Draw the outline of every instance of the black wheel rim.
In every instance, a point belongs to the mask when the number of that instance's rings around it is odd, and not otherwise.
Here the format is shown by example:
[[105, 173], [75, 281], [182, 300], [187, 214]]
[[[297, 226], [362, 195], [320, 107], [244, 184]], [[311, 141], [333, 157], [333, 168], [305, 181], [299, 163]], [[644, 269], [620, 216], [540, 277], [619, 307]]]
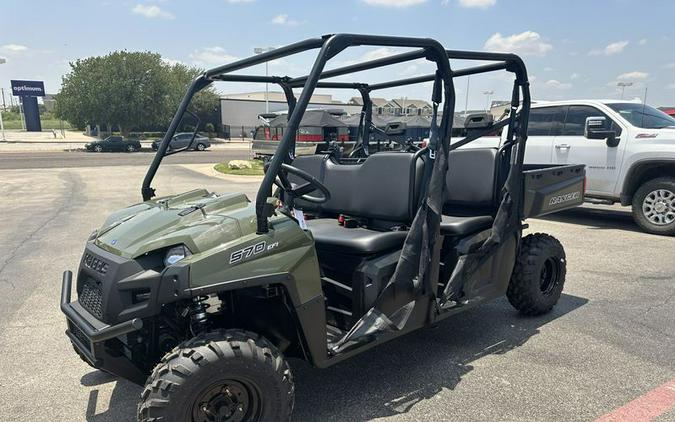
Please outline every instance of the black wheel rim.
[[214, 384], [204, 390], [198, 397], [193, 406], [192, 417], [192, 422], [250, 422], [259, 420], [262, 408], [261, 404], [260, 395], [256, 386], [251, 382], [240, 380], [231, 380], [227, 379]]
[[547, 295], [551, 293], [559, 283], [560, 265], [560, 260], [554, 257], [549, 257], [544, 263], [541, 271], [540, 280], [540, 288], [543, 294]]

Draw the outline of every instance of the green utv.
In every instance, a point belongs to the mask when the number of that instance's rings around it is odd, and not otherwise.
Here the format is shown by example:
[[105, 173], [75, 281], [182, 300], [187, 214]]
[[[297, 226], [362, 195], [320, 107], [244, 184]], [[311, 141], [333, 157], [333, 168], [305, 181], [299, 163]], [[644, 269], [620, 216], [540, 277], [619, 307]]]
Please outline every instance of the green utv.
[[[432, 39], [340, 34], [302, 41], [207, 71], [193, 82], [175, 115], [143, 182], [143, 202], [114, 213], [88, 239], [76, 278], [77, 301], [71, 301], [72, 272], [63, 274], [61, 308], [67, 319], [67, 335], [80, 357], [92, 366], [145, 386], [138, 407], [138, 421], [284, 421], [290, 419], [294, 403], [294, 384], [287, 358], [301, 358], [320, 368], [330, 366], [380, 344], [506, 294], [512, 305], [526, 315], [547, 313], [559, 299], [565, 279], [565, 253], [559, 241], [544, 233], [522, 237], [524, 219], [580, 205], [584, 197], [584, 166], [523, 166], [530, 100], [526, 68], [519, 57], [509, 54], [447, 50]], [[201, 190], [153, 199], [152, 179], [167, 152], [170, 139], [187, 118], [196, 118], [188, 109], [193, 94], [217, 81], [276, 83], [285, 91], [289, 108], [287, 130], [268, 166], [254, 204], [242, 194], [218, 194]], [[432, 81], [433, 121], [429, 144], [418, 152], [368, 152], [372, 124], [370, 91]], [[295, 134], [315, 87], [359, 90], [364, 103], [355, 151], [343, 158], [337, 149], [328, 154], [295, 157]], [[506, 118], [471, 131], [465, 139], [450, 139], [455, 104], [454, 77], [504, 70], [514, 75], [511, 111]], [[431, 75], [374, 84], [337, 82], [326, 79], [424, 58], [437, 67]], [[309, 75], [297, 77], [258, 76], [232, 72], [313, 49], [319, 52]], [[327, 61], [351, 46], [407, 47], [407, 52], [325, 71]], [[507, 131], [506, 141], [498, 148], [471, 148], [470, 142], [501, 129]], [[450, 59], [487, 62], [473, 67], [451, 70]], [[297, 100], [292, 88], [302, 89]]]

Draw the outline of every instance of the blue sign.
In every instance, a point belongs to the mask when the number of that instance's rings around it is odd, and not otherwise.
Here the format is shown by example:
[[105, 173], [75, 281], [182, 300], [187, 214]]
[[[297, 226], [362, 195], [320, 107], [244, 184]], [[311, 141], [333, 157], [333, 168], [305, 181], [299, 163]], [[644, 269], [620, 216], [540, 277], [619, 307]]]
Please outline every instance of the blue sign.
[[44, 81], [42, 81], [11, 80], [12, 95], [16, 96], [25, 97], [30, 97], [45, 96]]

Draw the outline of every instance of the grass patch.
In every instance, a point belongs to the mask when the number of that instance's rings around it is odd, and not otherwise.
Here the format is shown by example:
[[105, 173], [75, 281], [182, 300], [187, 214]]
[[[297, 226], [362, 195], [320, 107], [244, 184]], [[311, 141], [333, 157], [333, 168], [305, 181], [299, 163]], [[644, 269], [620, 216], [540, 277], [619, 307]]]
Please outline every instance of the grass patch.
[[247, 169], [231, 169], [228, 167], [228, 163], [220, 163], [215, 165], [214, 168], [217, 171], [224, 174], [236, 175], [257, 176], [261, 176], [264, 174], [264, 170], [262, 161], [258, 160], [249, 160], [253, 168]]
[[[56, 119], [41, 119], [41, 126], [43, 131], [53, 129], [60, 130], [61, 128], [62, 123], [65, 130], [69, 130], [73, 127], [66, 121], [61, 122], [60, 120]], [[4, 120], [4, 125], [5, 129], [10, 130], [22, 130], [22, 124], [21, 120]]]

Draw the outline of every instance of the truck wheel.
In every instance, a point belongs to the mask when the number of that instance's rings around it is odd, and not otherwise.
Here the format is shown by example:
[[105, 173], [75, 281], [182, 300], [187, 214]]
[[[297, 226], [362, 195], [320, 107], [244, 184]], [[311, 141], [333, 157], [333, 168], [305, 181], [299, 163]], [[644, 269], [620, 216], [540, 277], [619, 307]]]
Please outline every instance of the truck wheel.
[[513, 273], [510, 280], [506, 295], [511, 304], [524, 315], [539, 315], [550, 311], [559, 299], [564, 286], [566, 271], [566, 259], [564, 249], [560, 242], [552, 236], [542, 233], [534, 233], [526, 236], [521, 242], [519, 252]]
[[663, 177], [648, 181], [638, 188], [633, 198], [632, 212], [635, 221], [642, 229], [648, 233], [671, 236], [675, 235], [675, 178], [667, 177]]
[[294, 386], [290, 368], [280, 352], [266, 339], [253, 333], [237, 330], [221, 330], [200, 335], [183, 343], [164, 356], [147, 380], [138, 407], [138, 421], [144, 422], [175, 421], [289, 421], [294, 403]]

